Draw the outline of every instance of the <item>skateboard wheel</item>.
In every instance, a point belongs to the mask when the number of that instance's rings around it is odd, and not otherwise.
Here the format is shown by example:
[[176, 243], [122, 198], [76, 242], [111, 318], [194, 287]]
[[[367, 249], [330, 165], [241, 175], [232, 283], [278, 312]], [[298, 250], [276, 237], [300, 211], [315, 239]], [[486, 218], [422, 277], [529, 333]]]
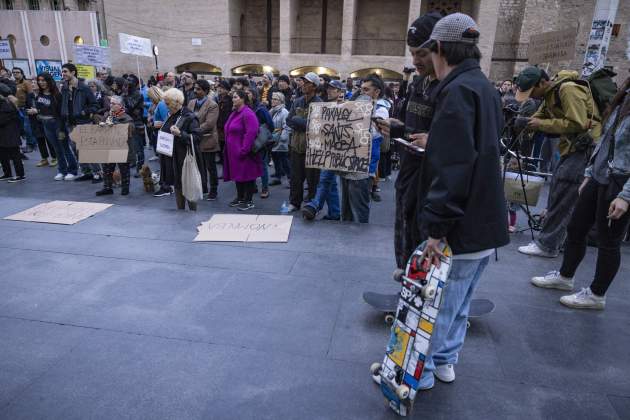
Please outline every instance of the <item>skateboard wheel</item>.
[[402, 400], [404, 400], [408, 398], [409, 394], [409, 387], [405, 385], [401, 385], [401, 386], [397, 388], [396, 393], [398, 397]]
[[436, 288], [433, 286], [425, 286], [422, 290], [422, 295], [423, 299], [432, 299], [435, 297], [436, 293]]
[[396, 269], [393, 273], [393, 275], [392, 276], [394, 281], [398, 282], [402, 282], [402, 278], [404, 275], [404, 271], [401, 269]]
[[394, 322], [395, 318], [394, 315], [390, 314], [387, 314], [385, 317], [385, 322], [386, 324], [391, 326]]
[[380, 375], [381, 370], [382, 366], [381, 363], [375, 362], [370, 367], [370, 372], [373, 376], [378, 375]]

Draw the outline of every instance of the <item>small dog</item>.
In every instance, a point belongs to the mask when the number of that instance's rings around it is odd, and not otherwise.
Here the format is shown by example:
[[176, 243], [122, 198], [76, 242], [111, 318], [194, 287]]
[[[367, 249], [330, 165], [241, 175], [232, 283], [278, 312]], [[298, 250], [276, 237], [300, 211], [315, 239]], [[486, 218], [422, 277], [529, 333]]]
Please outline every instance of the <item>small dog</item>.
[[145, 191], [151, 193], [155, 192], [155, 186], [154, 181], [152, 177], [152, 172], [148, 165], [143, 165], [140, 171], [140, 174], [142, 178]]
[[113, 186], [116, 187], [120, 187], [121, 185], [121, 176], [120, 172], [118, 168], [116, 168], [112, 175], [113, 181]]

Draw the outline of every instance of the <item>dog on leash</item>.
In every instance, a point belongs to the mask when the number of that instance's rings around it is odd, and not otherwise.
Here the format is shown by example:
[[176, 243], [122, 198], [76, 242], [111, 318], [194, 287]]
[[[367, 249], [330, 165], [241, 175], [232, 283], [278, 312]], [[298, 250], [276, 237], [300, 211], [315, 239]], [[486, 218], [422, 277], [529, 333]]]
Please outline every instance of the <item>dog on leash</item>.
[[140, 171], [141, 178], [142, 178], [145, 191], [151, 193], [155, 192], [155, 186], [154, 181], [152, 176], [152, 172], [149, 166], [145, 164], [146, 165], [143, 165]]

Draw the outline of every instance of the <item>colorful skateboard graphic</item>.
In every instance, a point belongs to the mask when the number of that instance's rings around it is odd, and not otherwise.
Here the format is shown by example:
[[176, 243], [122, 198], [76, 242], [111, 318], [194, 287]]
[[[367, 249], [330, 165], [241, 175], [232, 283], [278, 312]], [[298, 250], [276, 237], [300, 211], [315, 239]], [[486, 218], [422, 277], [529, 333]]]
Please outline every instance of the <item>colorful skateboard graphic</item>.
[[439, 268], [421, 259], [424, 243], [414, 251], [408, 262], [404, 273], [396, 272], [402, 285], [395, 318], [391, 329], [390, 340], [382, 363], [374, 363], [370, 369], [374, 380], [378, 383], [390, 407], [401, 416], [407, 416], [411, 411], [424, 367], [424, 362], [429, 348], [431, 337], [442, 299], [442, 292], [446, 284], [451, 266], [451, 249], [442, 243], [444, 257], [441, 258], [441, 263]]

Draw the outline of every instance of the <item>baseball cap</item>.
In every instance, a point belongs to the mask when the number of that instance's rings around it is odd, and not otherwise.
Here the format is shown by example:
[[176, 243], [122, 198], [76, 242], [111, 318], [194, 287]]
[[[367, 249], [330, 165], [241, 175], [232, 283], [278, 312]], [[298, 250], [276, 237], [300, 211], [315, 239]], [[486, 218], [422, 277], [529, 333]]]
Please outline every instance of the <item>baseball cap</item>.
[[308, 73], [300, 77], [303, 79], [314, 84], [314, 85], [318, 87], [320, 83], [319, 76], [313, 72], [308, 72]]
[[419, 47], [429, 39], [435, 25], [443, 16], [437, 12], [431, 12], [419, 17], [414, 21], [408, 30], [407, 37], [407, 45], [410, 47], [415, 48]]
[[341, 90], [346, 90], [346, 85], [340, 81], [338, 80], [331, 80], [328, 85], [330, 87]]
[[517, 91], [515, 95], [515, 99], [519, 102], [523, 102], [529, 98], [534, 87], [540, 80], [543, 74], [542, 70], [533, 66], [529, 66], [531, 67], [527, 67], [520, 72], [516, 79]]
[[461, 13], [454, 13], [444, 17], [438, 21], [435, 25], [428, 41], [425, 42], [419, 47], [424, 48], [430, 48], [435, 41], [463, 43], [473, 45], [478, 43], [480, 33], [477, 25], [471, 16]]

